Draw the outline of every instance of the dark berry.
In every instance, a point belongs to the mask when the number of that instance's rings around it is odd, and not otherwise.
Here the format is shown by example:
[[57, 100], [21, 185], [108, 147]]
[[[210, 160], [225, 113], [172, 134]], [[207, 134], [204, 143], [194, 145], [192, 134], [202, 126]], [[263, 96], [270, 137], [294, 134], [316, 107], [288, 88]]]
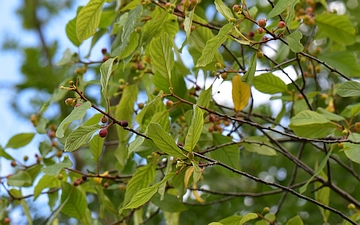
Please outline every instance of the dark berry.
[[105, 138], [106, 137], [108, 133], [107, 129], [104, 128], [99, 131], [99, 135], [101, 138]]
[[120, 126], [125, 127], [129, 126], [128, 125], [128, 122], [126, 120], [122, 120], [120, 123]]

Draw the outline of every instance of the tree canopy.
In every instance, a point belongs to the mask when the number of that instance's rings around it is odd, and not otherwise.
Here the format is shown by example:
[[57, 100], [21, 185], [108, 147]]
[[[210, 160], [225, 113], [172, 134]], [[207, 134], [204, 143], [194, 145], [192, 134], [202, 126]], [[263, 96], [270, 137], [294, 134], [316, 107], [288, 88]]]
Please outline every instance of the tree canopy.
[[[48, 44], [41, 29], [60, 11], [70, 7], [73, 1], [27, 1], [18, 11], [23, 20], [23, 28], [38, 32], [41, 46], [17, 47], [25, 56], [21, 68], [26, 80], [17, 86], [19, 92], [32, 88], [47, 94], [45, 99], [33, 99], [34, 112], [30, 115], [23, 113], [34, 125], [33, 132], [16, 134], [0, 150], [0, 156], [13, 167], [12, 173], [1, 178], [0, 221], [6, 224], [11, 223], [11, 210], [22, 209], [24, 223], [31, 224], [199, 224], [222, 225], [245, 224], [266, 225], [281, 224], [290, 225], [313, 224], [358, 224], [360, 220], [360, 194], [357, 189], [360, 179], [360, 121], [360, 84], [359, 51], [360, 47], [358, 3], [352, 0], [331, 2], [320, 0], [239, 1], [224, 0], [135, 0], [129, 1], [89, 0], [86, 5], [79, 6], [63, 31], [74, 46], [61, 50], [56, 42]], [[34, 155], [10, 155], [10, 150], [26, 148], [36, 135], [41, 139]], [[36, 207], [40, 198], [48, 200], [49, 215], [42, 215]], [[92, 49], [104, 39], [109, 43], [98, 52]], [[64, 52], [61, 60], [55, 62], [54, 57], [57, 52]], [[57, 111], [49, 116], [48, 111], [53, 109]], [[12, 48], [10, 41], [4, 45]], [[29, 188], [32, 194], [25, 194]]]

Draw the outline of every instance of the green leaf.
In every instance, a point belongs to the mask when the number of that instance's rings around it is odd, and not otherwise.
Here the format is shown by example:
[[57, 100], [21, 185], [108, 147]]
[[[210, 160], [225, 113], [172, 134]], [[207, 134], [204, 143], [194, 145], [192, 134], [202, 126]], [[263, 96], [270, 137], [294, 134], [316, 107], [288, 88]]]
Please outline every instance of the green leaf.
[[336, 90], [338, 95], [342, 96], [343, 97], [359, 97], [360, 95], [360, 83], [355, 81], [347, 81], [339, 85]]
[[55, 222], [53, 221], [56, 221], [60, 212], [61, 212], [63, 208], [67, 203], [71, 196], [72, 195], [69, 195], [65, 198], [67, 199], [62, 200], [60, 205], [59, 206], [52, 214], [52, 215], [47, 222], [46, 225], [54, 225]]
[[128, 157], [136, 150], [142, 145], [145, 139], [144, 137], [140, 136], [136, 136], [135, 140], [132, 141], [129, 145], [128, 153]]
[[[359, 146], [360, 145], [356, 144], [345, 142], [342, 150], [343, 150], [346, 156], [347, 157], [354, 162], [360, 164], [360, 155]], [[360, 141], [360, 134], [356, 133], [351, 133], [348, 138], [349, 140], [356, 141]]]
[[184, 149], [191, 152], [195, 147], [196, 146], [201, 134], [203, 125], [204, 123], [203, 112], [197, 105], [193, 105], [193, 113], [190, 126], [189, 125], [188, 131], [186, 136], [185, 141]]
[[[119, 103], [116, 107], [115, 114], [115, 118], [120, 121], [125, 120], [126, 120], [131, 128], [132, 125], [132, 119], [134, 111], [133, 109], [138, 96], [138, 89], [137, 85], [128, 85], [123, 91], [123, 93]], [[120, 142], [121, 141], [125, 141], [127, 137], [128, 133], [128, 131], [119, 126], [116, 126]]]
[[81, 43], [77, 37], [76, 26], [76, 18], [74, 18], [67, 23], [66, 28], [66, 34], [69, 40], [77, 47], [79, 47], [80, 46], [82, 42]]
[[58, 175], [61, 171], [61, 170], [65, 168], [70, 167], [72, 166], [72, 162], [70, 161], [68, 157], [64, 157], [64, 160], [62, 162], [54, 164], [50, 166], [48, 166], [42, 169], [43, 172], [47, 175], [54, 176], [58, 176]]
[[323, 116], [329, 120], [334, 121], [341, 121], [345, 120], [345, 118], [337, 114], [333, 113], [330, 112], [323, 108], [318, 107], [316, 111], [316, 112], [321, 114]]
[[170, 173], [166, 175], [162, 181], [150, 187], [144, 188], [139, 191], [135, 194], [131, 200], [122, 210], [124, 209], [128, 209], [137, 208], [143, 205], [151, 199], [154, 194], [156, 194], [157, 191], [159, 187], [160, 186], [175, 175], [175, 173]]
[[33, 138], [35, 134], [36, 133], [22, 133], [20, 134], [14, 135], [8, 142], [5, 148], [11, 148], [16, 149], [24, 146], [30, 143]]
[[283, 80], [276, 76], [271, 73], [265, 73], [258, 76], [255, 76], [253, 82], [254, 87], [259, 91], [265, 93], [269, 94], [273, 94], [281, 92], [285, 92], [288, 90], [287, 86]]
[[[229, 145], [219, 148], [215, 150], [210, 153], [212, 158], [218, 161], [220, 161], [232, 167], [233, 168], [239, 169], [240, 153], [236, 144], [232, 145]], [[214, 145], [217, 146], [227, 143], [232, 143], [232, 141], [230, 137], [224, 136], [221, 134], [217, 134], [213, 134]], [[226, 169], [224, 169], [220, 167], [215, 167], [216, 169], [227, 176], [234, 176], [234, 173]]]
[[248, 69], [245, 74], [241, 78], [242, 81], [247, 84], [251, 84], [253, 80], [255, 74], [256, 68], [256, 53], [254, 53], [250, 59], [248, 67]]
[[150, 186], [150, 185], [154, 179], [155, 175], [155, 167], [153, 163], [150, 163], [146, 165], [137, 169], [133, 176], [128, 183], [125, 195], [124, 204], [125, 206], [131, 200], [138, 191], [142, 189]]
[[168, 212], [179, 212], [186, 211], [187, 209], [187, 207], [182, 203], [180, 199], [173, 195], [166, 193], [165, 192], [164, 198], [161, 200], [160, 198], [162, 197], [158, 194], [156, 194], [151, 198], [151, 202], [157, 206], [163, 211]]
[[198, 60], [196, 66], [197, 67], [204, 67], [210, 63], [213, 59], [215, 55], [218, 51], [218, 49], [221, 45], [227, 38], [228, 33], [230, 32], [233, 27], [233, 24], [229, 23], [228, 23], [221, 28], [216, 36], [207, 41], [205, 47], [202, 51], [202, 55], [201, 56]]
[[8, 160], [13, 160], [12, 156], [7, 153], [6, 152], [4, 148], [0, 146], [0, 157], [3, 157]]
[[111, 75], [115, 68], [114, 65], [115, 64], [118, 62], [118, 57], [114, 57], [116, 58], [111, 58], [109, 59], [100, 66], [100, 70], [101, 76], [100, 80], [101, 86], [101, 92], [105, 99], [109, 96], [107, 96], [108, 83]]
[[174, 139], [158, 124], [154, 123], [150, 123], [148, 126], [148, 135], [153, 141], [159, 149], [160, 149], [166, 153], [171, 156], [182, 158], [184, 157], [184, 155], [181, 150], [175, 143]]
[[[270, 146], [268, 145], [272, 146], [272, 145], [268, 140], [266, 137], [255, 136], [251, 136], [246, 138], [245, 137], [245, 142], [242, 144], [245, 150], [250, 151], [248, 152], [253, 152], [257, 153], [261, 155], [272, 156], [276, 156], [277, 154], [275, 150], [272, 148], [267, 146]], [[255, 143], [250, 143], [253, 142]]]
[[172, 41], [167, 33], [163, 33], [160, 37], [153, 39], [150, 44], [150, 54], [152, 62], [152, 64], [157, 72], [159, 72], [162, 76], [166, 78], [170, 81], [171, 79], [171, 72], [174, 66], [174, 54], [172, 50], [173, 45], [173, 41]]
[[193, 160], [191, 162], [194, 168], [193, 175], [193, 182], [196, 183], [199, 181], [202, 175], [202, 171], [203, 172], [201, 169], [198, 164], [200, 164], [197, 161]]
[[330, 122], [329, 120], [320, 114], [316, 112], [308, 110], [304, 110], [292, 118], [291, 119], [291, 125], [295, 125], [293, 126], [300, 125], [308, 125], [316, 123], [326, 123]]
[[25, 199], [22, 199], [21, 202], [21, 204], [23, 208], [23, 210], [26, 216], [28, 224], [27, 222], [28, 225], [33, 225], [33, 224], [32, 220], [33, 221], [31, 217], [29, 208], [27, 203]]
[[291, 51], [295, 52], [295, 53], [303, 51], [304, 47], [301, 43], [300, 41], [302, 38], [302, 33], [300, 31], [296, 31], [287, 36], [286, 40], [287, 40]]
[[101, 17], [102, 11], [102, 7], [105, 1], [106, 0], [90, 0], [87, 5], [86, 5], [82, 8], [77, 16], [76, 21], [76, 34], [79, 41], [81, 42], [87, 39], [93, 35], [96, 31], [99, 25]]
[[59, 62], [56, 63], [56, 66], [62, 66], [72, 63], [72, 54], [70, 49], [68, 47], [63, 54], [63, 55]]
[[312, 181], [314, 177], [318, 176], [322, 171], [326, 165], [328, 161], [330, 156], [331, 156], [333, 149], [334, 144], [329, 151], [322, 161], [319, 166], [314, 172], [313, 176], [307, 181], [307, 183], [302, 186], [299, 190], [300, 194], [304, 193], [306, 191], [308, 184]]
[[360, 77], [360, 70], [358, 62], [355, 56], [352, 52], [348, 51], [344, 52], [333, 52], [319, 55], [318, 58], [319, 59], [325, 62], [334, 68], [335, 68], [340, 72], [350, 77]]
[[[184, 23], [184, 29], [186, 33], [186, 38], [187, 40], [190, 36], [191, 32], [191, 28], [194, 15], [194, 9], [189, 11], [187, 9], [185, 12], [185, 17], [183, 25]], [[186, 44], [186, 39], [183, 44], [182, 47], [186, 45], [183, 45]]]
[[76, 150], [85, 144], [88, 144], [93, 135], [100, 127], [100, 125], [94, 124], [96, 125], [86, 126], [81, 126], [75, 130], [70, 133], [65, 142], [64, 151], [67, 152], [71, 152]]
[[142, 15], [142, 10], [143, 8], [141, 4], [138, 4], [136, 7], [127, 14], [126, 19], [123, 26], [121, 35], [119, 45], [113, 49], [112, 54], [113, 55], [119, 55], [123, 53], [128, 45], [129, 45], [129, 41], [133, 42], [134, 41], [131, 37], [135, 30], [136, 24], [138, 20]]
[[87, 207], [87, 204], [84, 192], [81, 191], [77, 188], [70, 184], [66, 182], [62, 182], [62, 188], [61, 203], [66, 202], [62, 208], [61, 212], [71, 217], [81, 220], [85, 215]]
[[242, 225], [251, 220], [256, 219], [258, 218], [258, 214], [254, 213], [248, 213], [244, 215], [239, 224], [240, 225]]
[[89, 149], [93, 157], [93, 160], [96, 162], [98, 162], [103, 150], [104, 142], [104, 138], [102, 138], [98, 135], [95, 135], [92, 139], [89, 144]]
[[328, 38], [340, 44], [349, 45], [351, 45], [355, 43], [356, 37], [356, 29], [351, 22], [348, 16], [344, 15], [332, 14], [327, 13], [325, 14], [317, 15], [315, 18], [316, 25], [319, 27], [319, 32], [324, 32]]
[[87, 109], [91, 108], [91, 103], [88, 101], [86, 102], [80, 106], [75, 108], [60, 124], [56, 132], [56, 137], [60, 138], [64, 137], [65, 130], [67, 129], [70, 123], [76, 120], [81, 119], [85, 116]]
[[197, 103], [198, 106], [209, 107], [212, 96], [212, 84], [209, 88], [201, 92], [198, 98]]
[[242, 218], [242, 216], [234, 215], [232, 216], [230, 216], [219, 221], [220, 224], [225, 225], [239, 225], [240, 222]]
[[229, 21], [230, 18], [234, 18], [234, 16], [231, 9], [226, 6], [223, 1], [224, 0], [215, 0], [216, 11], [217, 10], [219, 12]]
[[287, 7], [294, 5], [299, 0], [279, 0], [276, 4], [274, 8], [267, 14], [267, 20], [268, 20], [280, 14], [284, 11], [285, 11]]
[[[322, 183], [320, 182], [314, 182], [315, 194], [315, 200], [327, 206], [329, 206], [330, 196], [330, 188], [328, 187], [324, 187]], [[324, 224], [326, 224], [327, 223], [330, 212], [322, 207], [318, 206], [319, 209], [323, 217]], [[321, 171], [320, 176], [326, 180], [328, 180], [327, 176], [324, 171]]]
[[162, 103], [160, 92], [159, 94], [156, 98], [151, 100], [149, 98], [149, 101], [136, 117], [136, 120], [142, 129], [144, 131], [150, 122], [154, 114], [159, 111], [158, 109]]
[[27, 186], [32, 184], [32, 179], [29, 173], [25, 171], [19, 171], [14, 175], [10, 177], [9, 177], [7, 181], [9, 186], [19, 186], [17, 187]]
[[298, 215], [294, 217], [287, 221], [288, 222], [284, 225], [304, 225], [304, 224], [300, 216]]
[[303, 137], [314, 138], [321, 138], [326, 136], [329, 135], [335, 131], [336, 127], [334, 124], [330, 123], [331, 122], [327, 118], [320, 114], [319, 113], [308, 110], [303, 110], [291, 119], [289, 127], [295, 132], [295, 134]]
[[47, 175], [43, 175], [37, 184], [34, 189], [34, 200], [36, 200], [41, 193], [43, 189], [48, 188], [52, 188], [59, 187], [61, 186], [61, 182], [58, 178], [58, 177]]

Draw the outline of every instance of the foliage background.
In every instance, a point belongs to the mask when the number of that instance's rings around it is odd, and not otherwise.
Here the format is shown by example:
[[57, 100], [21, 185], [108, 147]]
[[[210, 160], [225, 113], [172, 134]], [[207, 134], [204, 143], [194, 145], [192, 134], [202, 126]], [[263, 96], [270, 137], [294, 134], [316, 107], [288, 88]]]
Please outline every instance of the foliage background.
[[[50, 97], [45, 92], [52, 92], [57, 86], [63, 78], [59, 78], [59, 80], [53, 79], [58, 74], [64, 73], [64, 71], [60, 69], [55, 69], [50, 72], [46, 70], [46, 66], [39, 68], [35, 66], [39, 61], [46, 61], [46, 56], [38, 58], [32, 56], [38, 54], [47, 54], [52, 55], [51, 63], [53, 64], [59, 59], [59, 55], [56, 55], [55, 52], [62, 52], [67, 47], [71, 45], [65, 41], [65, 44], [54, 47], [56, 45], [52, 42], [52, 38], [49, 38], [49, 46], [46, 51], [42, 51], [39, 42], [35, 36], [34, 42], [29, 44], [27, 48], [23, 46], [15, 46], [14, 50], [9, 50], [13, 53], [6, 52], [3, 54], [19, 54], [19, 57], [13, 57], [15, 58], [23, 58], [22, 64], [23, 66], [22, 71], [29, 80], [29, 82], [18, 82], [23, 85], [17, 87], [16, 92], [21, 94], [13, 97], [11, 100], [14, 104], [16, 113], [16, 120], [19, 124], [24, 123], [29, 124], [28, 120], [24, 119], [30, 116], [35, 111], [40, 103]], [[260, 212], [264, 206], [271, 206], [266, 203], [277, 201], [273, 199], [278, 199], [278, 195], [274, 195], [257, 200], [257, 198], [251, 199], [247, 199], [237, 198], [226, 203], [217, 205], [212, 205], [204, 207], [191, 207], [185, 218], [180, 218], [184, 221], [193, 221], [196, 217], [198, 224], [205, 224], [211, 221], [206, 216], [199, 218], [198, 215], [205, 211], [207, 212], [207, 216], [211, 217], [212, 221], [219, 220], [227, 216], [231, 216], [233, 212], [226, 209], [235, 208], [244, 209], [238, 213], [242, 214], [245, 212], [251, 212], [255, 211]], [[274, 164], [281, 165], [281, 158], [278, 162], [273, 158], [269, 159], [268, 157], [256, 157], [252, 158], [249, 154], [249, 159], [244, 162], [243, 166], [248, 168], [254, 165], [261, 165], [264, 169], [262, 176], [266, 179], [276, 179], [281, 183], [281, 171], [284, 171], [282, 167], [272, 167]], [[286, 214], [288, 219], [290, 214], [291, 215], [301, 214], [304, 219], [308, 218], [308, 212], [310, 212], [318, 210], [316, 206], [300, 201], [297, 202], [297, 207], [294, 207], [295, 197], [291, 196], [287, 196], [288, 199], [283, 207], [287, 209]], [[232, 178], [226, 178], [219, 174], [212, 177], [219, 189], [223, 188], [231, 190], [229, 187], [234, 187], [239, 184], [236, 182], [232, 182]], [[47, 6], [51, 16], [55, 16], [55, 12], [59, 9], [68, 10], [63, 5], [52, 7], [55, 2], [49, 1]], [[31, 95], [31, 93], [36, 93], [36, 98], [33, 99], [30, 107], [19, 108], [19, 105], [29, 105], [27, 96]], [[304, 156], [303, 160], [308, 161], [310, 166], [316, 162], [311, 160], [317, 158], [312, 153]], [[30, 24], [24, 23], [23, 30], [30, 29], [28, 32], [35, 32], [30, 30], [34, 28], [34, 24], [31, 24], [31, 19], [25, 18], [25, 21], [30, 22]], [[69, 109], [65, 107], [59, 107], [53, 110], [62, 110], [61, 115], [66, 115], [69, 113]], [[341, 184], [344, 186], [354, 186], [355, 181], [350, 179]], [[23, 130], [18, 131], [19, 127], [14, 128], [13, 122], [8, 130], [12, 130], [18, 133], [23, 132]], [[44, 83], [38, 82], [50, 73], [52, 77]], [[5, 86], [5, 91], [1, 90], [7, 94], [13, 92], [12, 87]], [[269, 113], [269, 108], [264, 107], [257, 110]], [[311, 218], [312, 222], [320, 223], [321, 218]], [[344, 172], [339, 169], [335, 176], [341, 177]], [[58, 32], [45, 31], [45, 34], [50, 36]], [[1, 71], [1, 78], [6, 77], [7, 71]], [[74, 12], [74, 5], [76, 6], [81, 3], [74, 3], [69, 11]], [[54, 28], [51, 23], [50, 23], [43, 27], [49, 26], [45, 30]], [[6, 138], [0, 142], [3, 146], [9, 138]], [[306, 205], [306, 211], [301, 211], [303, 206]], [[63, 1], [62, 3], [71, 5], [70, 2]], [[360, 19], [356, 17], [353, 17], [354, 22]], [[231, 6], [233, 2], [229, 1], [227, 5]], [[67, 21], [73, 17], [69, 15], [69, 18], [63, 20]], [[61, 13], [57, 18], [64, 18]], [[6, 42], [7, 47], [13, 43]], [[46, 9], [46, 2], [42, 2], [39, 4], [44, 4]], [[26, 52], [32, 57], [27, 58]], [[30, 77], [35, 74], [40, 77]], [[343, 205], [346, 203], [340, 202], [337, 204]], [[37, 74], [40, 70], [44, 74]], [[214, 197], [210, 196], [207, 200], [210, 200]], [[27, 13], [22, 13], [23, 18]], [[99, 52], [99, 48], [93, 50]], [[38, 90], [42, 90], [41, 94], [39, 94]], [[6, 40], [13, 39], [13, 37], [11, 37]], [[4, 160], [1, 165], [5, 165]], [[247, 161], [250, 165], [245, 165]], [[32, 3], [29, 0], [27, 4]], [[29, 65], [33, 65], [34, 67], [29, 67]], [[48, 63], [44, 62], [43, 66]], [[6, 106], [7, 109], [12, 107]], [[353, 49], [357, 51], [357, 47]], [[45, 52], [49, 50], [49, 54]], [[5, 84], [9, 82], [1, 82]], [[288, 165], [284, 165], [284, 167], [288, 167]], [[268, 190], [264, 186], [264, 190]], [[56, 119], [60, 120], [62, 117]], [[7, 136], [5, 134], [2, 138]], [[26, 3], [22, 6], [25, 7]], [[28, 40], [26, 37], [24, 40]], [[252, 204], [251, 201], [255, 201]], [[156, 224], [155, 220], [153, 223]]]

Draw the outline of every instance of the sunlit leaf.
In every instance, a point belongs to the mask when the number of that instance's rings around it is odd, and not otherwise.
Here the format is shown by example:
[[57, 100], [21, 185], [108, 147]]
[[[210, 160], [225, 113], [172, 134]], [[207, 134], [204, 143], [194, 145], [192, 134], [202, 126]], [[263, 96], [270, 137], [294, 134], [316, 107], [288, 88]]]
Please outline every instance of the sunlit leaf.
[[31, 142], [35, 134], [36, 133], [23, 133], [15, 135], [8, 141], [8, 142], [5, 148], [11, 148], [16, 149], [24, 146]]
[[111, 58], [109, 59], [100, 66], [100, 72], [101, 76], [100, 80], [101, 86], [101, 91], [102, 95], [106, 98], [108, 97], [107, 94], [108, 85], [110, 77], [114, 69], [114, 63], [115, 65], [118, 61], [118, 57], [114, 57], [116, 58]]
[[357, 60], [357, 59], [353, 53], [349, 51], [344, 51], [346, 52], [333, 52], [319, 55], [318, 57], [321, 61], [322, 60], [334, 68], [335, 68], [340, 72], [344, 74], [349, 77], [360, 77], [360, 71], [359, 64]]
[[285, 92], [288, 90], [287, 86], [283, 80], [276, 76], [271, 73], [265, 73], [258, 76], [255, 76], [253, 80], [253, 84], [256, 89], [261, 92], [269, 94], [273, 94], [281, 92]]
[[301, 43], [300, 41], [302, 38], [302, 33], [300, 31], [296, 31], [287, 36], [286, 40], [287, 40], [291, 51], [296, 52], [294, 53], [303, 51], [304, 47]]
[[96, 31], [100, 22], [102, 11], [102, 7], [105, 2], [105, 0], [91, 0], [90, 2], [81, 9], [76, 19], [76, 31], [77, 37], [80, 42], [85, 40], [92, 36]]
[[212, 96], [212, 86], [209, 87], [209, 88], [201, 92], [197, 101], [197, 105], [202, 106], [207, 108], [208, 107], [209, 107]]
[[193, 113], [190, 126], [189, 125], [187, 136], [186, 134], [184, 149], [188, 151], [192, 151], [195, 147], [196, 146], [201, 134], [203, 125], [204, 123], [203, 112], [197, 105], [193, 105]]
[[152, 40], [150, 44], [150, 54], [153, 65], [156, 71], [166, 78], [170, 81], [171, 79], [171, 72], [174, 66], [174, 54], [172, 50], [173, 45], [172, 41], [167, 33], [164, 33], [159, 37]]
[[76, 120], [81, 119], [85, 116], [87, 109], [89, 109], [91, 107], [91, 103], [88, 101], [86, 102], [80, 106], [75, 108], [60, 124], [56, 132], [56, 137], [60, 138], [64, 137], [65, 130], [67, 129], [70, 123]]
[[347, 15], [343, 15], [333, 14], [326, 13], [326, 14], [317, 15], [315, 18], [316, 25], [319, 27], [319, 32], [324, 32], [328, 38], [335, 41], [335, 42], [346, 45], [351, 45], [355, 43], [356, 35], [356, 28], [355, 28]]
[[223, 1], [224, 0], [215, 0], [216, 11], [217, 10], [219, 12], [229, 21], [230, 18], [234, 18], [233, 14], [231, 9], [226, 6]]
[[294, 217], [290, 219], [289, 219], [285, 225], [304, 225], [304, 224], [300, 216], [298, 215]]
[[274, 8], [267, 14], [267, 19], [270, 19], [280, 14], [284, 11], [285, 11], [287, 7], [292, 6], [294, 6], [295, 3], [297, 3], [297, 0], [279, 0], [276, 4]]
[[61, 212], [69, 216], [81, 220], [85, 215], [87, 207], [87, 201], [86, 203], [85, 193], [81, 191], [77, 188], [70, 184], [66, 182], [62, 182], [62, 189], [61, 202], [66, 202], [62, 208]]
[[346, 81], [338, 86], [336, 90], [338, 95], [342, 96], [343, 97], [359, 97], [360, 95], [360, 83], [355, 81]]
[[96, 162], [98, 162], [100, 157], [101, 156], [104, 145], [104, 138], [102, 138], [98, 135], [95, 135], [91, 140], [89, 144], [89, 149], [93, 157], [93, 160]]
[[272, 145], [267, 139], [267, 138], [259, 136], [249, 136], [251, 137], [247, 137], [242, 145], [244, 146], [244, 149], [250, 152], [254, 152], [261, 155], [274, 156], [278, 155], [277, 154], [275, 150], [268, 146], [272, 146]]
[[247, 84], [251, 85], [255, 74], [256, 68], [256, 53], [254, 53], [251, 57], [248, 65], [248, 69], [245, 74], [241, 77], [241, 81]]
[[58, 178], [58, 177], [47, 175], [43, 175], [35, 187], [34, 192], [34, 200], [36, 200], [40, 195], [43, 189], [48, 188], [60, 187], [61, 186], [61, 182]]
[[152, 123], [151, 122], [148, 126], [148, 134], [149, 136], [154, 142], [158, 147], [160, 149], [166, 153], [171, 156], [183, 158], [185, 156], [184, 155], [181, 150], [175, 143], [174, 139], [158, 124]]
[[152, 197], [157, 191], [160, 185], [161, 185], [171, 178], [175, 175], [174, 173], [170, 173], [166, 175], [162, 181], [150, 187], [144, 188], [137, 192], [130, 201], [123, 209], [126, 209], [137, 208], [149, 201]]
[[127, 204], [139, 190], [150, 186], [150, 185], [154, 179], [155, 175], [155, 167], [153, 163], [150, 163], [146, 165], [137, 169], [133, 176], [130, 180], [127, 186], [127, 190], [125, 194], [125, 196], [124, 203]]
[[41, 170], [47, 175], [54, 176], [58, 176], [59, 173], [65, 168], [70, 167], [72, 166], [72, 162], [70, 161], [68, 157], [65, 157], [63, 161], [62, 162], [51, 165], [44, 168]]
[[254, 213], [248, 213], [244, 215], [239, 224], [240, 225], [242, 225], [251, 220], [255, 219], [259, 217], [258, 214]]
[[251, 94], [250, 89], [250, 85], [247, 84], [241, 81], [241, 79], [240, 75], [235, 75], [232, 81], [232, 97], [235, 111], [239, 111], [243, 109], [247, 106], [248, 102], [249, 99]]
[[72, 54], [70, 49], [68, 47], [63, 54], [63, 55], [59, 62], [56, 63], [56, 66], [62, 66], [72, 63]]
[[100, 125], [94, 124], [96, 125], [86, 126], [81, 126], [75, 130], [70, 133], [65, 142], [64, 151], [71, 152], [76, 150], [82, 146], [89, 143], [89, 142], [93, 135], [100, 127]]
[[8, 181], [8, 185], [13, 186], [17, 186], [19, 187], [31, 185], [32, 181], [31, 177], [29, 173], [25, 171], [20, 171], [18, 172], [12, 176], [8, 178], [7, 183]]
[[207, 41], [205, 47], [202, 51], [201, 57], [199, 58], [197, 62], [196, 67], [203, 67], [212, 62], [216, 52], [218, 52], [218, 49], [221, 45], [227, 38], [228, 33], [230, 32], [233, 27], [233, 24], [228, 23], [221, 28], [216, 36]]

